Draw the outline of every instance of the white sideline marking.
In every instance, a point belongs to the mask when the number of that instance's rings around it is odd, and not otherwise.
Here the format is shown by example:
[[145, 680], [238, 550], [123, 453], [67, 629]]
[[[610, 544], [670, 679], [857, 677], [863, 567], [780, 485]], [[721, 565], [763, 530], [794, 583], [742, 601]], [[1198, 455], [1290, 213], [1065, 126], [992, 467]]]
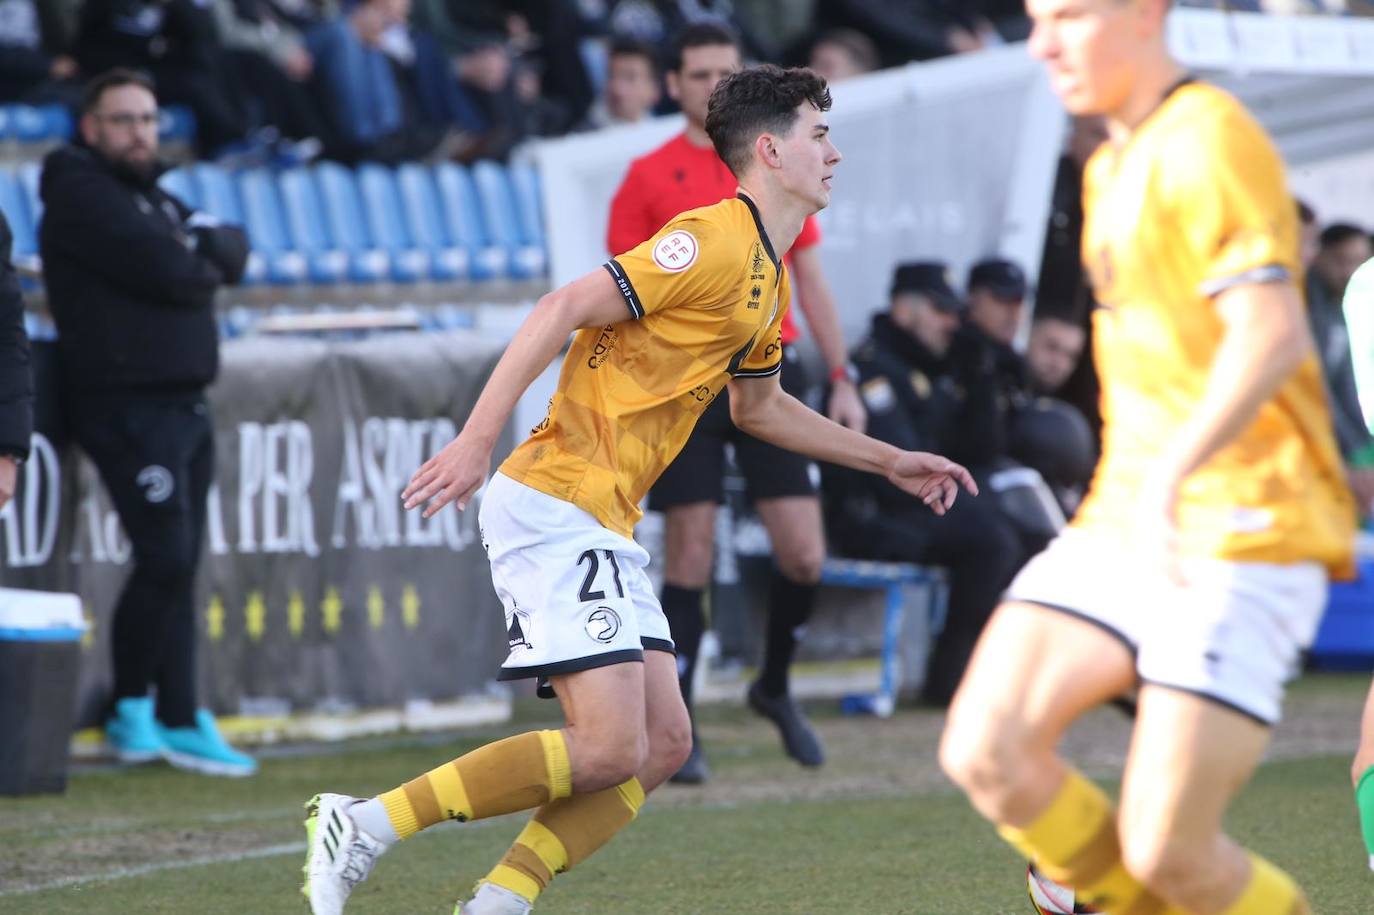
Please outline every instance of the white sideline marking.
[[301, 853], [305, 852], [306, 842], [297, 841], [242, 852], [208, 855], [183, 860], [154, 863], [119, 869], [100, 874], [70, 876], [40, 884], [9, 889], [0, 889], [0, 897], [28, 894], [92, 883], [105, 882], [136, 877], [163, 871], [228, 863]]

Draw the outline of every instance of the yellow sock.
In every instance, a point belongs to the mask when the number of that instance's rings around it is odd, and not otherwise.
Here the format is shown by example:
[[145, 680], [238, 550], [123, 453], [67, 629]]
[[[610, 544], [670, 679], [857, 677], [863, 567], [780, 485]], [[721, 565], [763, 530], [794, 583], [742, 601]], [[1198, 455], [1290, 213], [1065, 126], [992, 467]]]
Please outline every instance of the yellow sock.
[[1114, 915], [1184, 915], [1183, 910], [1172, 908], [1148, 891], [1128, 873], [1122, 863], [1115, 814], [1105, 793], [1075, 770], [1069, 770], [1056, 796], [1035, 821], [1024, 828], [1001, 826], [999, 831], [1003, 838], [1029, 858], [1052, 880], [1073, 887], [1083, 902], [1108, 910]]
[[614, 788], [555, 801], [541, 808], [485, 880], [519, 894], [533, 903], [555, 874], [561, 873], [588, 857], [633, 820], [646, 799], [638, 779], [632, 779]]
[[1301, 890], [1290, 876], [1268, 861], [1250, 852], [1252, 868], [1250, 879], [1238, 900], [1225, 910], [1221, 915], [1310, 915], [1311, 911]]
[[403, 839], [444, 819], [475, 820], [540, 806], [571, 794], [571, 770], [565, 741], [561, 731], [548, 730], [517, 735], [484, 746], [379, 796], [395, 832]]

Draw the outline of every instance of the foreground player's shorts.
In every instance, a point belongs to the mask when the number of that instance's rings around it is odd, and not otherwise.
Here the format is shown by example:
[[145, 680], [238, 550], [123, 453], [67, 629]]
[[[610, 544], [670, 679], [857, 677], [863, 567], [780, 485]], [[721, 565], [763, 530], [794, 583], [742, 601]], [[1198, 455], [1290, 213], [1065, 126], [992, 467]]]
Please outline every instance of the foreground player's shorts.
[[1279, 720], [1284, 684], [1296, 674], [1300, 653], [1311, 644], [1327, 600], [1327, 571], [1317, 562], [1285, 565], [1192, 558], [1181, 560], [1184, 586], [1167, 581], [1158, 570], [1142, 570], [1137, 551], [1113, 536], [1069, 527], [1019, 573], [1008, 590], [1007, 599], [1041, 606], [1092, 622], [1123, 642], [1135, 656], [1140, 681], [1197, 694], [1270, 726]]
[[503, 680], [550, 676], [643, 659], [643, 649], [674, 651], [669, 626], [645, 570], [650, 556], [638, 543], [608, 529], [585, 510], [496, 473], [484, 492], [478, 521], [490, 561], [494, 587], [504, 608], [510, 651], [498, 677]]

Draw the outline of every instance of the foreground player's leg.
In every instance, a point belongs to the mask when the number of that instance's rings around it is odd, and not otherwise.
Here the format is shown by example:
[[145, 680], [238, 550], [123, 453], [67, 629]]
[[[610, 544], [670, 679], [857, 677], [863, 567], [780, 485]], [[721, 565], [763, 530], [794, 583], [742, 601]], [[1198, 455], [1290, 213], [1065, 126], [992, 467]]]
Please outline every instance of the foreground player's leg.
[[1066, 728], [1082, 713], [1129, 690], [1135, 681], [1134, 660], [1128, 647], [1100, 627], [1042, 607], [1016, 603], [1002, 605], [989, 622], [952, 706], [940, 752], [944, 770], [963, 787], [976, 808], [999, 827], [1001, 835], [1053, 880], [1074, 887], [1084, 902], [1104, 907], [1116, 915], [1182, 915], [1167, 908], [1126, 871], [1118, 844], [1115, 813], [1103, 792], [1059, 758], [1054, 749]]
[[1362, 833], [1368, 854], [1370, 867], [1374, 870], [1374, 683], [1372, 683], [1366, 700], [1362, 717], [1359, 744], [1352, 766], [1352, 781], [1355, 787], [1356, 800]]
[[824, 763], [824, 751], [818, 738], [791, 697], [789, 675], [797, 647], [813, 611], [825, 552], [819, 501], [815, 496], [792, 496], [759, 500], [755, 505], [768, 531], [776, 565], [770, 578], [768, 616], [763, 662], [759, 679], [750, 688], [748, 697], [751, 708], [777, 725], [787, 754], [804, 766], [817, 767]]
[[[690, 720], [678, 689], [675, 660], [671, 654], [657, 651], [645, 652], [646, 730], [649, 744], [647, 759], [637, 776], [612, 788], [559, 800], [540, 808], [497, 866], [486, 877], [473, 900], [460, 909], [462, 915], [506, 915], [506, 911], [520, 912], [507, 904], [513, 896], [528, 908], [557, 874], [569, 869], [591, 855], [634, 819], [647, 794], [680, 768], [691, 746]], [[555, 679], [555, 687], [569, 722], [580, 720], [588, 703], [603, 703], [613, 699], [593, 690], [577, 690], [574, 675]]]
[[1299, 888], [1286, 873], [1234, 843], [1222, 833], [1222, 817], [1233, 796], [1249, 778], [1269, 741], [1270, 728], [1246, 715], [1205, 698], [1165, 687], [1146, 685], [1141, 691], [1136, 725], [1123, 781], [1120, 826], [1124, 856], [1130, 872], [1157, 894], [1200, 915], [1297, 915], [1310, 912]]
[[648, 747], [644, 727], [644, 664], [624, 663], [568, 675], [563, 685], [576, 695], [578, 714], [560, 731], [527, 732], [486, 745], [365, 802], [340, 795], [320, 795], [308, 804], [306, 883], [303, 889], [316, 913], [341, 912], [344, 901], [394, 839], [402, 839], [444, 820], [471, 821], [542, 806], [573, 793], [594, 793], [626, 783], [642, 768]]

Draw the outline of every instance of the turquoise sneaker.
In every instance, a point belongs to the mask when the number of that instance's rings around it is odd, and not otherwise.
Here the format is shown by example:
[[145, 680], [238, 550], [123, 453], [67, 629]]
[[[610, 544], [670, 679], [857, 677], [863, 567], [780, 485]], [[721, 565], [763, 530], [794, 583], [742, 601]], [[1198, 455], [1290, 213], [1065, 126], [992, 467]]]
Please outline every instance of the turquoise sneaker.
[[106, 722], [105, 733], [107, 742], [119, 760], [128, 763], [140, 763], [161, 759], [168, 750], [155, 719], [153, 697], [127, 697], [116, 701], [113, 717]]
[[157, 724], [157, 728], [166, 747], [164, 756], [173, 766], [203, 774], [230, 777], [246, 777], [256, 773], [259, 764], [253, 758], [232, 748], [224, 739], [218, 730], [214, 716], [207, 709], [198, 709], [195, 718], [196, 723], [194, 727], [170, 728]]

